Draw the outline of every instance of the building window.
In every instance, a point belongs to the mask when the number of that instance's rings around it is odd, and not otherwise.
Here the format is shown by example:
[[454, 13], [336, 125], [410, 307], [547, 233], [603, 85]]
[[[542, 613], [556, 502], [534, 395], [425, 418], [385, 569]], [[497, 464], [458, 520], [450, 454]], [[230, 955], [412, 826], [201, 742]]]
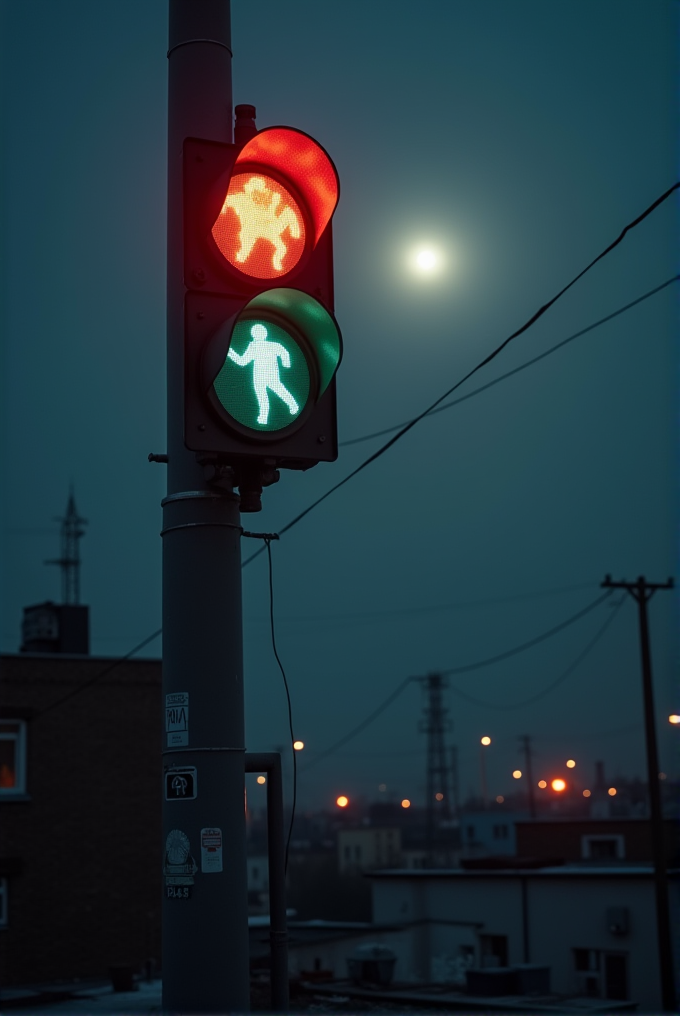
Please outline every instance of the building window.
[[482, 934], [480, 937], [480, 955], [482, 968], [499, 967], [507, 967], [508, 963], [508, 941], [507, 936]]
[[7, 878], [0, 878], [0, 929], [5, 929], [8, 925], [7, 902]]
[[627, 954], [590, 949], [573, 949], [576, 978], [576, 991], [582, 995], [617, 1000], [628, 1000]]
[[612, 860], [625, 858], [625, 836], [618, 834], [594, 834], [581, 836], [581, 853], [583, 859], [592, 860]]
[[26, 790], [26, 721], [17, 719], [2, 719], [0, 723], [0, 797], [6, 798], [19, 794], [25, 794]]

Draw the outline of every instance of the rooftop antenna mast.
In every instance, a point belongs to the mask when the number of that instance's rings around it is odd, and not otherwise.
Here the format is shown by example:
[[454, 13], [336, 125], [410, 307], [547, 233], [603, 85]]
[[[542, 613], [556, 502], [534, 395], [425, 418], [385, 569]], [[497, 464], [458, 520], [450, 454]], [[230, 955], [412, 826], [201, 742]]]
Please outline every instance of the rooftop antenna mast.
[[62, 581], [62, 603], [72, 605], [80, 604], [80, 561], [79, 540], [86, 534], [83, 526], [87, 524], [87, 520], [79, 516], [76, 508], [73, 485], [70, 485], [66, 513], [63, 518], [55, 518], [61, 525], [61, 558], [45, 561], [46, 564], [58, 565], [61, 569]]
[[450, 728], [450, 722], [446, 718], [448, 711], [443, 702], [443, 693], [446, 687], [446, 678], [440, 674], [431, 674], [426, 677], [417, 679], [422, 683], [426, 697], [426, 704], [420, 729], [427, 734], [427, 799], [426, 803], [428, 866], [434, 866], [437, 842], [440, 823], [449, 819], [451, 810], [448, 789], [449, 768], [447, 762], [444, 738], [445, 730]]

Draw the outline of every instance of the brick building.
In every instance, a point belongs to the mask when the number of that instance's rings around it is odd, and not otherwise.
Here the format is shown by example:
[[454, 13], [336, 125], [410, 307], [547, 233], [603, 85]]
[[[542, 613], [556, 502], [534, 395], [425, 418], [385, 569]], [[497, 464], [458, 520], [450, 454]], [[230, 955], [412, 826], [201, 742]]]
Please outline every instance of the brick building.
[[[549, 857], [566, 861], [607, 861], [650, 862], [653, 856], [651, 826], [649, 820], [637, 818], [587, 819], [566, 819], [518, 821], [516, 825], [516, 851], [519, 856], [541, 858]], [[680, 859], [680, 829], [676, 820], [669, 819], [664, 821], [667, 864], [677, 866]]]
[[[160, 795], [161, 779], [161, 665], [159, 660], [128, 660], [37, 653], [0, 656], [0, 979], [4, 985], [106, 976], [111, 965], [131, 964], [137, 967], [160, 957], [161, 892]], [[78, 692], [57, 706], [56, 702], [74, 692]]]

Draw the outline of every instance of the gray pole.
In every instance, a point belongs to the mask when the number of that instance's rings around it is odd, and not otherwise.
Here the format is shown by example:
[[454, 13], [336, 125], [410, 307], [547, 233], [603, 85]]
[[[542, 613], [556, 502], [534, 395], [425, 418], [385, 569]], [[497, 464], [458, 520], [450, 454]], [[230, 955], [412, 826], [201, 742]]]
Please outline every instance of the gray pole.
[[[230, 10], [228, 0], [169, 0], [169, 28], [167, 373], [168, 383], [168, 495], [163, 502], [163, 703], [165, 710], [163, 749], [166, 788], [163, 804], [163, 1012], [175, 1014], [248, 1012], [249, 1005], [248, 944], [244, 790], [244, 734], [239, 501], [233, 493], [220, 494], [210, 490], [193, 454], [186, 450], [183, 439], [184, 288], [183, 263], [182, 149], [186, 136], [230, 142], [232, 137]], [[173, 768], [184, 768], [186, 794], [172, 791]]]

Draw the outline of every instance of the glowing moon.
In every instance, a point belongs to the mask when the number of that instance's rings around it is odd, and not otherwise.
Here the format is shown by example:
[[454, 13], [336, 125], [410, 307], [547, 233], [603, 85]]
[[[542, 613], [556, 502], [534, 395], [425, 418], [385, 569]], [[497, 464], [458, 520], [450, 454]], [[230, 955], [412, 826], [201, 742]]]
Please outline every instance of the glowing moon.
[[431, 249], [426, 248], [418, 251], [415, 258], [416, 265], [422, 272], [429, 272], [433, 270], [437, 267], [438, 259], [436, 253]]
[[410, 272], [424, 280], [432, 280], [441, 275], [448, 261], [443, 252], [437, 245], [426, 241], [411, 248], [407, 256]]

